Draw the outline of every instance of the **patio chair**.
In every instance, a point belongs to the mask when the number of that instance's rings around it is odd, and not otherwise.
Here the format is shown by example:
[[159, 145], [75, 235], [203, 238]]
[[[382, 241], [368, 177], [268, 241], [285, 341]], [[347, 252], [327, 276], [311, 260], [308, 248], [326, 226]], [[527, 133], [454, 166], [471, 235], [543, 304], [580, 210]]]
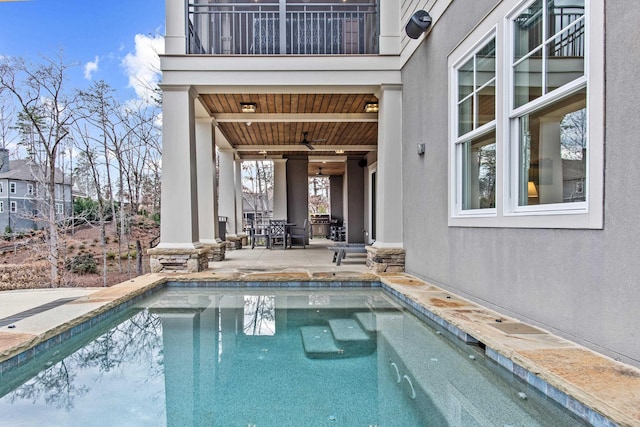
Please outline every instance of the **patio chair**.
[[308, 233], [308, 220], [305, 218], [303, 227], [289, 227], [289, 247], [291, 248], [296, 240], [301, 242], [301, 246], [306, 250], [306, 240]]
[[269, 224], [264, 222], [254, 220], [251, 225], [250, 231], [250, 235], [251, 247], [252, 249], [262, 241], [267, 248], [270, 246], [269, 229]]
[[287, 245], [287, 229], [286, 220], [270, 220], [269, 231], [269, 248], [271, 249], [277, 245], [282, 245], [282, 249], [286, 249]]

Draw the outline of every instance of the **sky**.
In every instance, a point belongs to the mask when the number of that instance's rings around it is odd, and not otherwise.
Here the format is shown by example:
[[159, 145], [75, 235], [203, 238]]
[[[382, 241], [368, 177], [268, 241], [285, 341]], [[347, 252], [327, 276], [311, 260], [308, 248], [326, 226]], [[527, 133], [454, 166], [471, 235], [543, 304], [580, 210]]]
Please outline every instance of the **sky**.
[[157, 82], [159, 78], [159, 61], [156, 53], [162, 53], [163, 47], [165, 0], [104, 0], [100, 1], [74, 0], [32, 0], [14, 1], [0, 0], [0, 56], [18, 56], [33, 62], [39, 62], [42, 57], [55, 58], [62, 52], [63, 63], [75, 65], [68, 71], [70, 79], [68, 89], [86, 89], [93, 81], [103, 80], [116, 90], [116, 96], [124, 101], [147, 96], [144, 82]]

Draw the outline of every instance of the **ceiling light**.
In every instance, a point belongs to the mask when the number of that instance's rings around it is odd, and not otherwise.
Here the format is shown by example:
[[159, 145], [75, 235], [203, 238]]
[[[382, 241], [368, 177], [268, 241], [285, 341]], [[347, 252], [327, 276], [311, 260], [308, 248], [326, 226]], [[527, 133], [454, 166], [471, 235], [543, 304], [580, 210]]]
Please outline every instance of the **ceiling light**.
[[378, 102], [367, 102], [365, 105], [365, 110], [364, 108], [365, 113], [377, 113], [379, 109]]
[[257, 109], [257, 105], [256, 103], [248, 102], [250, 103], [241, 102], [240, 105], [242, 113], [255, 113]]
[[260, 154], [262, 155], [267, 154], [267, 151], [265, 150], [260, 150], [259, 153]]
[[334, 153], [339, 154], [344, 154], [345, 152], [345, 150], [339, 149], [334, 151], [336, 152]]

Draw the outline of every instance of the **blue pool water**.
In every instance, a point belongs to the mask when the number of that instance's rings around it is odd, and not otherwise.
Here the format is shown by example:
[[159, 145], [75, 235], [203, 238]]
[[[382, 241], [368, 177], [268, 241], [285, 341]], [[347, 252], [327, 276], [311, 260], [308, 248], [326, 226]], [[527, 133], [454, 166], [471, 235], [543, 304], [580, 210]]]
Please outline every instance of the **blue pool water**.
[[0, 377], [0, 425], [13, 426], [239, 426], [243, 427], [288, 426], [581, 426], [581, 422], [496, 366], [478, 347], [457, 342], [409, 313], [403, 306], [379, 289], [219, 289], [164, 288], [116, 317], [99, 324]]

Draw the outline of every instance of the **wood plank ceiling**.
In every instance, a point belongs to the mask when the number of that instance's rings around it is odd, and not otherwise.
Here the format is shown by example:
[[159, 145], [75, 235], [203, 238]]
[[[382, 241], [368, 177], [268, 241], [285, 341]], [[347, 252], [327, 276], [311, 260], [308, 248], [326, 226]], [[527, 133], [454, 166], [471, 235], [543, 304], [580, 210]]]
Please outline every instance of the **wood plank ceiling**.
[[[377, 146], [377, 113], [365, 113], [364, 109], [366, 102], [378, 102], [374, 94], [299, 94], [243, 93], [241, 94], [202, 94], [200, 98], [217, 122], [221, 131], [232, 146], [238, 150], [241, 157], [253, 157], [262, 155], [277, 156], [303, 155], [312, 156], [364, 156], [371, 147]], [[323, 174], [343, 173], [344, 169], [343, 165], [333, 166], [310, 162], [309, 175], [316, 175], [320, 166]], [[241, 103], [256, 103], [256, 113], [241, 113]], [[314, 151], [302, 143], [305, 131]], [[344, 149], [346, 153], [337, 153], [329, 148]]]

